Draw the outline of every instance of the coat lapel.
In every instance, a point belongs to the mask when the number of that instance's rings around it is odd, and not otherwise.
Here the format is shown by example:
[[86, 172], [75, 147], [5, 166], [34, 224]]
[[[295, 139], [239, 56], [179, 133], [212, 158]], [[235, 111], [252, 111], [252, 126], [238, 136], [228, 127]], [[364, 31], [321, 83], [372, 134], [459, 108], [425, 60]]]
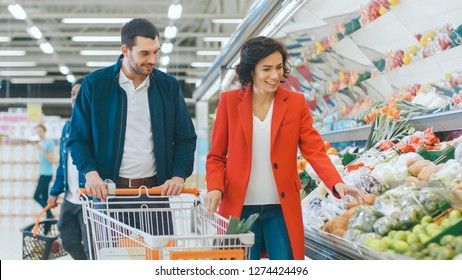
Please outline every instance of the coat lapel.
[[287, 94], [283, 88], [279, 86], [276, 92], [274, 99], [273, 112], [271, 130], [271, 147], [273, 146], [275, 139], [278, 134], [278, 132], [287, 110], [287, 106], [285, 102], [287, 98]]
[[252, 142], [253, 119], [252, 116], [252, 101], [251, 88], [253, 87], [248, 86], [245, 91], [240, 91], [239, 97], [242, 101], [238, 106], [239, 117], [241, 125], [243, 129], [247, 146], [251, 152]]

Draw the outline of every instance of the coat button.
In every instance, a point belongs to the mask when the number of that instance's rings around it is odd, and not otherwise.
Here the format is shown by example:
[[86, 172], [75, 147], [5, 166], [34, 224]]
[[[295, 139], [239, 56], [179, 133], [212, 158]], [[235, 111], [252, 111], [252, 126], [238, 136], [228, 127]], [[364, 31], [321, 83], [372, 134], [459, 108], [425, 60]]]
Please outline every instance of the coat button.
[[282, 193], [280, 194], [282, 198], [285, 198], [285, 193], [284, 192], [280, 192]]
[[273, 164], [274, 169], [278, 169], [278, 164], [276, 163]]

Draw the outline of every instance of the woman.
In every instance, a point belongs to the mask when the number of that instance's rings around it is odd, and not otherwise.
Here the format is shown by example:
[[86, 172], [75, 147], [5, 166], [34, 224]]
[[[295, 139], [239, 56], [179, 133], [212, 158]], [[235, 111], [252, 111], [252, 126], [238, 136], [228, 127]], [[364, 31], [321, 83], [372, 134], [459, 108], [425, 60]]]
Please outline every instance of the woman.
[[309, 162], [328, 188], [338, 197], [343, 198], [346, 194], [361, 197], [357, 189], [344, 184], [340, 176], [326, 154], [322, 138], [312, 126], [313, 121], [303, 95], [283, 88], [280, 84], [290, 71], [287, 53], [282, 45], [273, 39], [265, 37], [257, 37], [246, 42], [240, 51], [240, 61], [236, 70], [242, 88], [222, 93], [220, 97], [212, 139], [212, 146], [207, 158], [206, 169], [206, 177], [208, 192], [205, 198], [205, 204], [210, 213], [215, 212], [219, 206], [219, 213], [225, 217], [233, 216], [245, 218], [254, 213], [259, 213], [259, 218], [251, 229], [255, 234], [255, 243], [251, 250], [251, 259], [259, 259], [264, 246], [270, 259], [304, 259], [304, 236], [300, 196], [301, 185], [297, 171], [297, 149], [299, 148], [304, 158]]

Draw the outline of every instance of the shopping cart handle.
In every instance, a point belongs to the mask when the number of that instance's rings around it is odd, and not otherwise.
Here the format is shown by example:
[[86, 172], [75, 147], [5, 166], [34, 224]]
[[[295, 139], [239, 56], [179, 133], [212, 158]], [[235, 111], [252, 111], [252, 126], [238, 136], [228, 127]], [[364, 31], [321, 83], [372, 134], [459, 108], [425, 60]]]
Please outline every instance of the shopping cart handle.
[[[142, 194], [157, 195], [161, 194], [162, 188], [160, 187], [145, 188], [141, 187], [143, 188], [122, 189], [115, 189], [115, 193], [108, 193], [111, 195], [137, 195]], [[181, 193], [192, 194], [196, 196], [199, 196], [200, 192], [199, 188], [193, 187], [185, 187]], [[83, 194], [87, 194], [86, 189], [82, 188], [79, 188], [79, 192]]]

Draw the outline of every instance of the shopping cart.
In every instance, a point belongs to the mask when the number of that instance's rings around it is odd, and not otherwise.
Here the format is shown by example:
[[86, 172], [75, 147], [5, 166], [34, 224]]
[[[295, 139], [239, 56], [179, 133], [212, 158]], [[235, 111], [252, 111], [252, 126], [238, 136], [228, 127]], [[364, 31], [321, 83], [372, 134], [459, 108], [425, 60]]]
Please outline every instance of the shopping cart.
[[48, 204], [36, 218], [35, 223], [27, 226], [20, 230], [23, 235], [22, 255], [24, 260], [52, 260], [69, 254], [63, 249], [57, 226], [57, 219], [49, 219], [40, 221], [40, 217], [48, 210], [52, 208], [52, 204]]
[[[215, 213], [212, 218], [198, 199], [199, 190], [195, 188], [185, 188], [185, 194], [178, 196], [166, 198], [152, 195], [160, 194], [160, 188], [116, 189], [113, 185], [112, 190], [115, 195], [108, 198], [106, 202], [96, 202], [83, 195], [81, 196], [85, 223], [87, 227], [89, 243], [91, 248], [91, 259], [128, 260], [164, 260], [187, 259], [220, 259], [229, 260], [234, 259], [241, 260], [249, 258], [250, 250], [254, 242], [254, 234], [250, 232], [238, 234], [225, 234], [228, 226], [228, 220]], [[137, 201], [129, 202], [130, 207], [125, 209], [127, 202], [119, 202], [114, 199], [123, 194], [138, 198], [142, 197], [143, 201]]]

